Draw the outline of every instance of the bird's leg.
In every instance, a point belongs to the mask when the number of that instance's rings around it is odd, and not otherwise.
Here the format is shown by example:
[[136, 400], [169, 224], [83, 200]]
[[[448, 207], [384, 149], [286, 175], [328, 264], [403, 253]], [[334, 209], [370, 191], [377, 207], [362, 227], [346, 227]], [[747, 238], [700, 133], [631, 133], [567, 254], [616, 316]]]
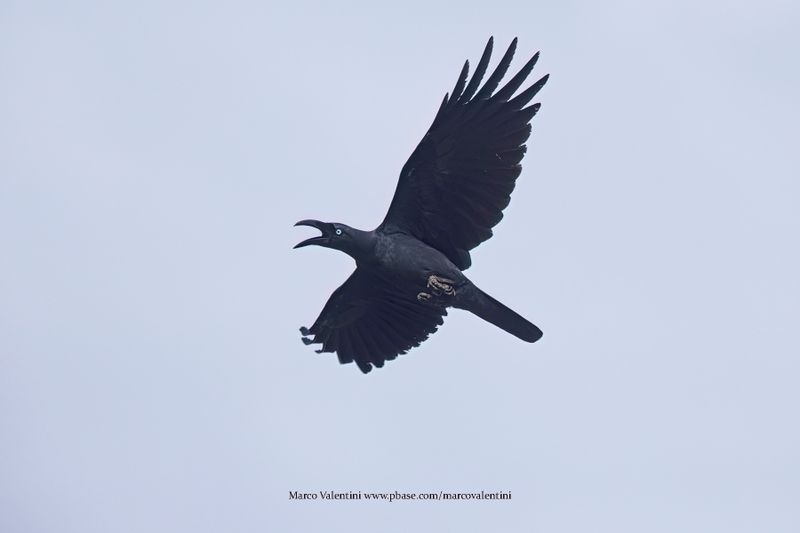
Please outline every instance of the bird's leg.
[[455, 281], [433, 275], [429, 276], [427, 286], [432, 289], [432, 291], [436, 296], [440, 296], [443, 293], [448, 296], [455, 296], [456, 292], [452, 285]]
[[421, 302], [425, 302], [431, 299], [432, 295], [424, 292], [420, 292], [417, 296], [417, 300]]

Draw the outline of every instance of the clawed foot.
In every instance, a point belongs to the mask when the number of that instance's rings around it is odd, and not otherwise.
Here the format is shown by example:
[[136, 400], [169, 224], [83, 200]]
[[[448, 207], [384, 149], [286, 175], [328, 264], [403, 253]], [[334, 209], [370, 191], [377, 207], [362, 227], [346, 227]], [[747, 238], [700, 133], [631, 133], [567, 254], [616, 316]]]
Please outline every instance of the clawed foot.
[[416, 299], [421, 302], [426, 302], [430, 300], [434, 297], [439, 297], [443, 295], [450, 296], [455, 296], [456, 292], [453, 286], [454, 282], [453, 280], [434, 275], [428, 277], [427, 287], [431, 292], [419, 292]]
[[433, 275], [428, 278], [427, 286], [432, 289], [433, 295], [440, 296], [442, 293], [448, 296], [455, 296], [456, 292], [452, 285], [454, 281], [449, 279], [443, 278]]

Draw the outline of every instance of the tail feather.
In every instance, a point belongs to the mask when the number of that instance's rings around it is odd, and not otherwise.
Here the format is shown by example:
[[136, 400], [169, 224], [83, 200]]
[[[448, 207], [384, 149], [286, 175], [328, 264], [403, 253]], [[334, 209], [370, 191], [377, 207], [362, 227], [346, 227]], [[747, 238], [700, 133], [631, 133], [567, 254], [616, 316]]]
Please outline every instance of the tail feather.
[[473, 285], [471, 289], [475, 292], [457, 306], [469, 311], [483, 319], [527, 342], [533, 343], [540, 339], [543, 334], [539, 328], [514, 311]]

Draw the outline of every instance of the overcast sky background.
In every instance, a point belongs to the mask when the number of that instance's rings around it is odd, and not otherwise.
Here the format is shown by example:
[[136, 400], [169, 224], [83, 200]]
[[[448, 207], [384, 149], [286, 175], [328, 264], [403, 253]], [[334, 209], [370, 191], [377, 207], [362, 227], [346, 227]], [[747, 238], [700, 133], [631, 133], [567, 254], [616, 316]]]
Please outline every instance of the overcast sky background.
[[[800, 530], [800, 361], [798, 98], [799, 7], [793, 2], [460, 2], [456, 4], [255, 2], [200, 3], [4, 2], [0, 6], [0, 526], [4, 533], [411, 531], [606, 532], [795, 532]], [[313, 232], [291, 224], [310, 217], [373, 229], [385, 214], [401, 168], [468, 57], [474, 66], [490, 34], [502, 50], [515, 35], [521, 40], [513, 70], [538, 49], [543, 53], [534, 76], [551, 73], [516, 191], [494, 238], [474, 251], [470, 279], [544, 329], [544, 340], [530, 346], [464, 312], [452, 311], [441, 330], [419, 348], [367, 376], [301, 344], [297, 327], [312, 324], [327, 298], [354, 267], [348, 256], [326, 249], [290, 249]], [[289, 502], [288, 491], [512, 491], [512, 501], [452, 502]]]

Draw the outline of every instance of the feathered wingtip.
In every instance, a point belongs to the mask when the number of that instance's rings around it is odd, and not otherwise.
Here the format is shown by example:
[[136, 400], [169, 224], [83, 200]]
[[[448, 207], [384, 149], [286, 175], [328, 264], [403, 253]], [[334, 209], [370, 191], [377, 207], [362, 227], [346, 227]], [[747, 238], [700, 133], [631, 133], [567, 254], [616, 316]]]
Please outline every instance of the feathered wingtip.
[[469, 60], [465, 61], [453, 90], [445, 95], [436, 116], [437, 119], [449, 108], [458, 104], [464, 105], [474, 100], [490, 100], [500, 102], [511, 102], [517, 109], [521, 109], [535, 96], [548, 80], [549, 75], [544, 76], [510, 101], [514, 94], [525, 81], [538, 61], [540, 55], [538, 51], [531, 57], [515, 76], [496, 93], [494, 93], [508, 70], [517, 48], [518, 38], [514, 38], [492, 73], [482, 86], [481, 85], [492, 55], [494, 39], [490, 36], [473, 75], [469, 77]]
[[314, 343], [314, 342], [310, 337], [311, 333], [309, 329], [306, 327], [300, 327], [299, 329], [301, 333], [301, 340], [305, 345], [309, 345]]

